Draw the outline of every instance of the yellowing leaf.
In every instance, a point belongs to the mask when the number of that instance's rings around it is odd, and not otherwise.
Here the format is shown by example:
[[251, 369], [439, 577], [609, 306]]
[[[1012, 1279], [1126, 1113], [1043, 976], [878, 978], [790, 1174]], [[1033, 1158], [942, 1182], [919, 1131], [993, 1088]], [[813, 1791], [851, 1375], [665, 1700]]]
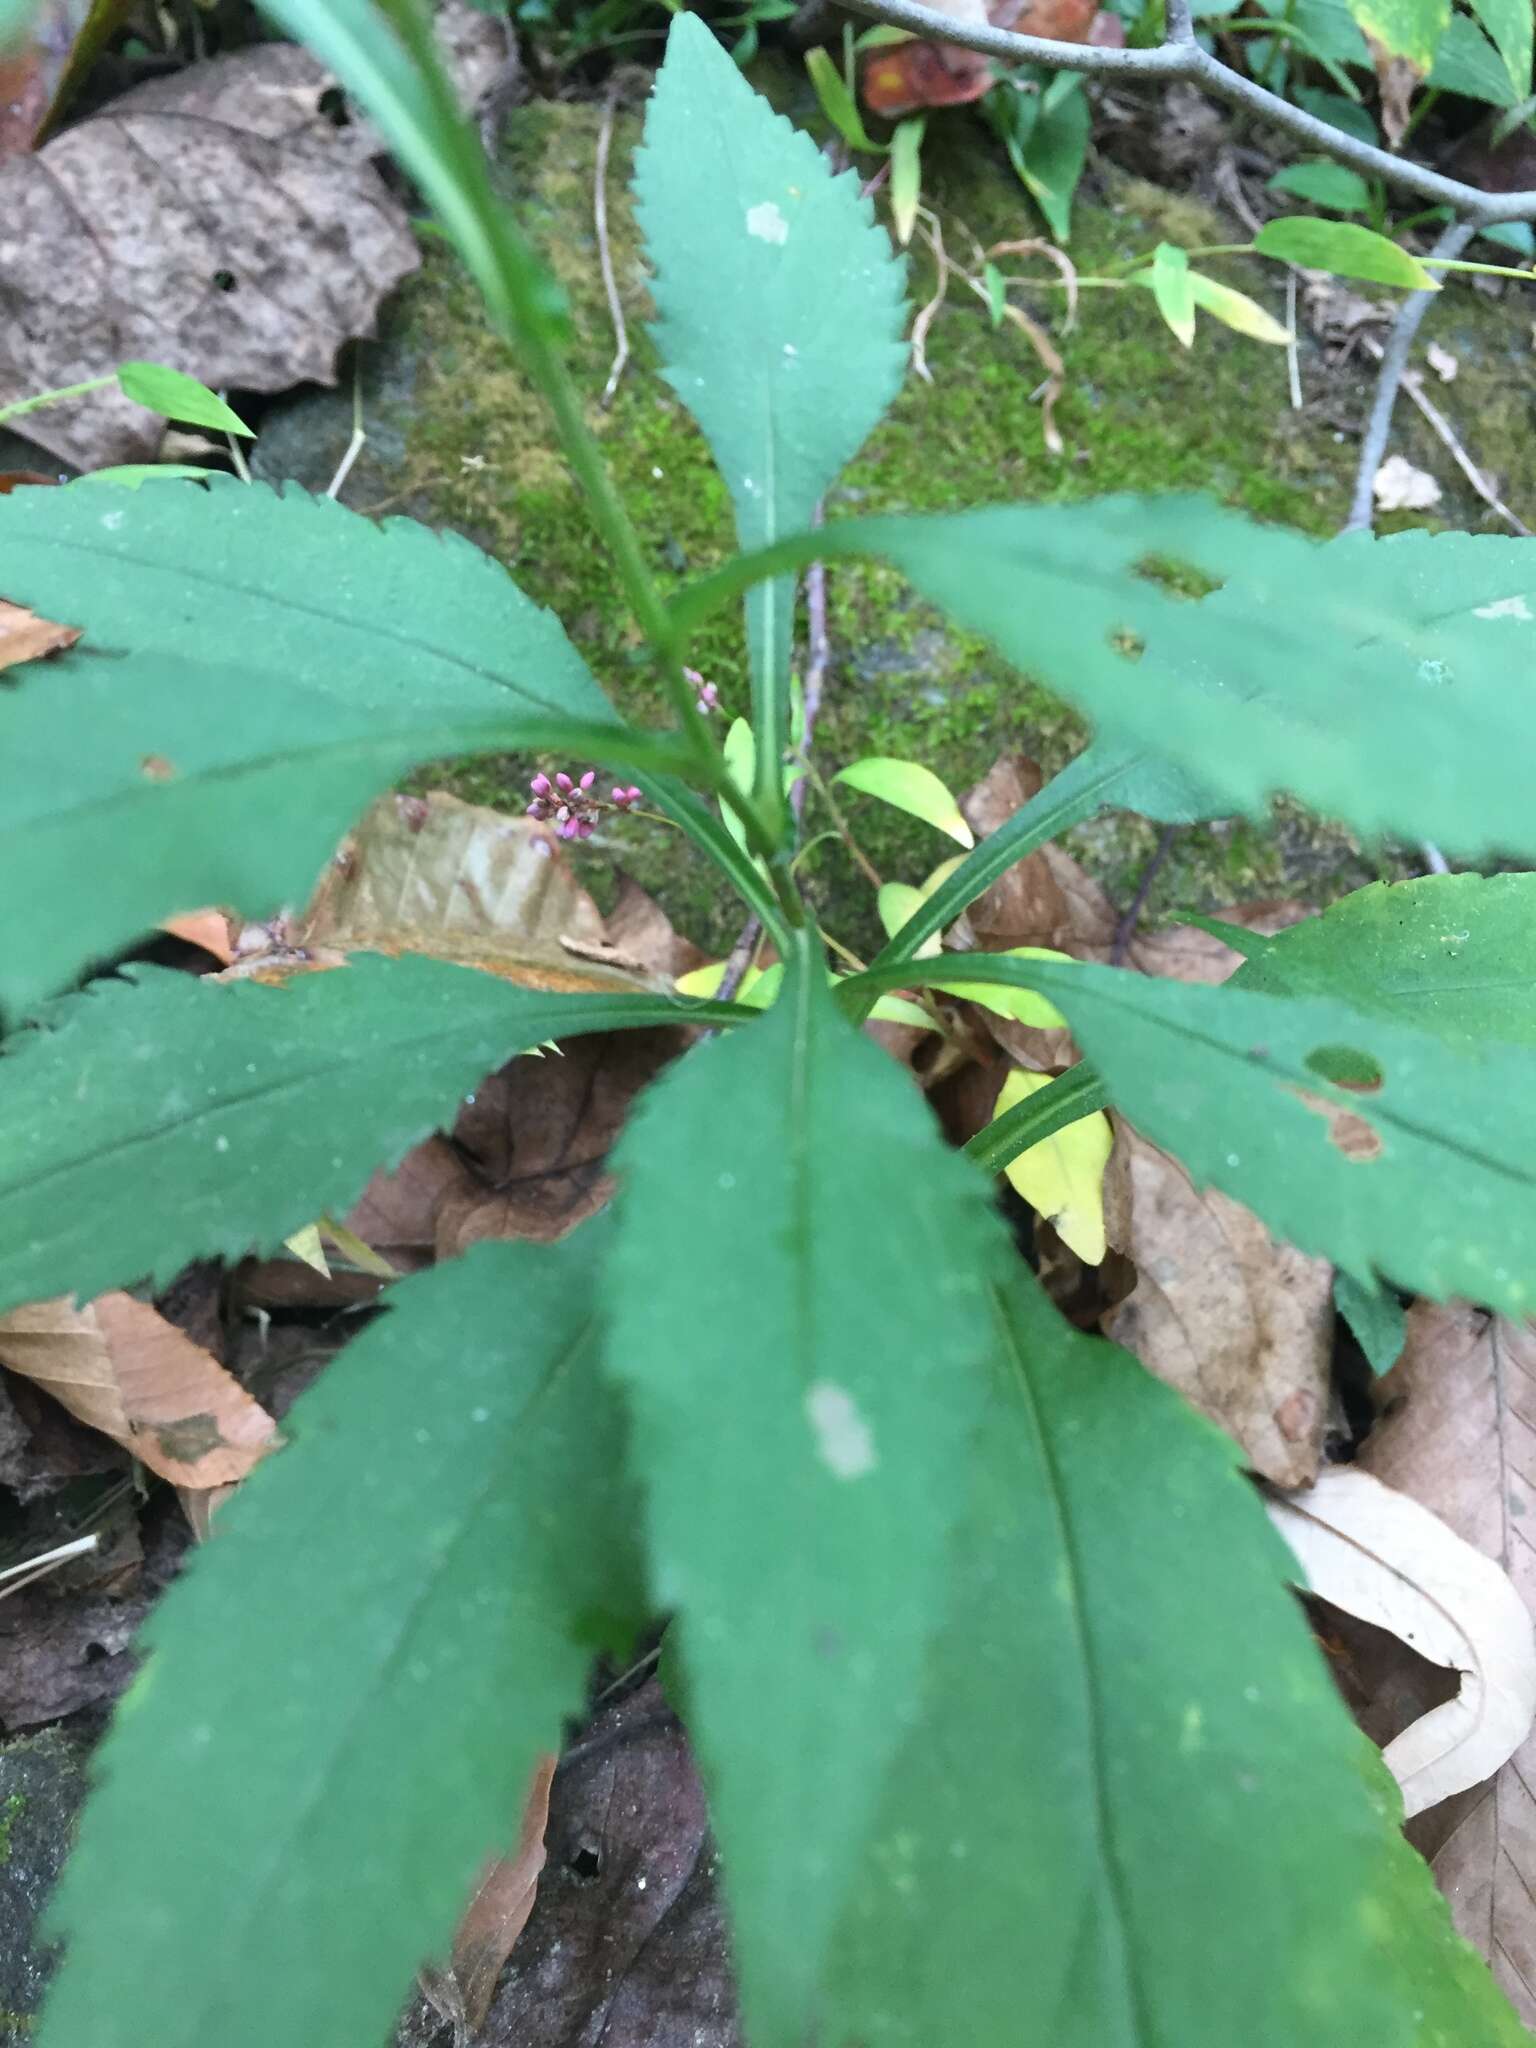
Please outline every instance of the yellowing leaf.
[[885, 995], [878, 999], [869, 1014], [871, 1019], [897, 1024], [924, 1031], [933, 1031], [938, 1028], [932, 1017], [915, 1003], [899, 996]]
[[285, 1247], [297, 1258], [324, 1277], [330, 1278], [330, 1271], [322, 1244], [318, 1224], [310, 1223], [284, 1240]]
[[[920, 907], [926, 897], [926, 889], [903, 883], [893, 882], [882, 885], [878, 893], [877, 908], [882, 926], [888, 937], [893, 937]], [[941, 936], [934, 932], [918, 950], [917, 957], [935, 957], [941, 952]]]
[[[1094, 1111], [1022, 1153], [1005, 1167], [1007, 1178], [1024, 1200], [1050, 1221], [1067, 1246], [1086, 1263], [1096, 1265], [1103, 1261], [1106, 1248], [1102, 1184], [1112, 1145], [1112, 1129], [1105, 1114]], [[1050, 1084], [1050, 1076], [1015, 1069], [1006, 1080], [997, 1100], [995, 1116], [1000, 1116]]]
[[[777, 996], [782, 977], [782, 964], [776, 964], [764, 969], [748, 966], [733, 999], [746, 1007], [766, 1009]], [[720, 961], [707, 964], [676, 978], [674, 985], [679, 993], [694, 997], [713, 997], [721, 987], [728, 962]]]
[[932, 824], [968, 849], [975, 845], [974, 836], [950, 790], [932, 771], [920, 764], [887, 757], [866, 757], [841, 770], [835, 779]]
[[1192, 276], [1189, 270], [1187, 255], [1183, 248], [1169, 243], [1160, 243], [1154, 253], [1150, 282], [1154, 298], [1166, 324], [1185, 348], [1191, 347], [1195, 336], [1195, 302]]
[[1196, 305], [1236, 331], [1261, 342], [1277, 345], [1288, 345], [1293, 338], [1291, 332], [1248, 295], [1192, 270], [1189, 275], [1191, 293]]
[[[946, 993], [973, 1002], [997, 1015], [1027, 1026], [1050, 1030], [1067, 1028], [1067, 1020], [1053, 1004], [1033, 991], [998, 983], [961, 984], [945, 981]], [[1007, 949], [1005, 953], [988, 956], [1052, 960], [1067, 960], [1070, 956], [1051, 949], [1024, 946]]]

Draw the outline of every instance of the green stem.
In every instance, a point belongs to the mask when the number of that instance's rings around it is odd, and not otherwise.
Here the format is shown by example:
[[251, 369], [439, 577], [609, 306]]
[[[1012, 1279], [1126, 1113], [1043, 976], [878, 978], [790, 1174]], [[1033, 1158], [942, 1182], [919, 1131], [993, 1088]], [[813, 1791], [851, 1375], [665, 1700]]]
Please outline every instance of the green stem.
[[965, 1155], [990, 1175], [1000, 1172], [1020, 1155], [1067, 1126], [1108, 1106], [1108, 1096], [1101, 1078], [1086, 1062], [1082, 1062], [985, 1126], [964, 1148]]
[[1524, 282], [1536, 282], [1536, 271], [1531, 268], [1515, 268], [1426, 255], [1418, 260], [1427, 268], [1437, 268], [1460, 273], [1477, 274], [1512, 278]]
[[0, 423], [67, 399], [89, 394], [116, 384], [117, 374], [113, 373], [67, 387], [61, 387], [0, 407]]

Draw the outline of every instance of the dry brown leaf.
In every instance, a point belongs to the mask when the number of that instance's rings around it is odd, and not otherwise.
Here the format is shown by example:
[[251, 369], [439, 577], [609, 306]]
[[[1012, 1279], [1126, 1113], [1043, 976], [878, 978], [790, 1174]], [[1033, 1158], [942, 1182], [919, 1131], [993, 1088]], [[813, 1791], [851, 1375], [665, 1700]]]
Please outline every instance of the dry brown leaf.
[[164, 921], [162, 929], [173, 936], [200, 947], [227, 966], [234, 962], [235, 954], [231, 934], [230, 921], [222, 911], [210, 909], [191, 912]]
[[[1507, 1572], [1530, 1613], [1536, 1607], [1536, 1335], [1464, 1304], [1416, 1304], [1409, 1313], [1404, 1355], [1378, 1388], [1383, 1414], [1362, 1448], [1359, 1464], [1421, 1503]], [[1460, 1932], [1488, 1957], [1504, 1990], [1527, 2025], [1536, 2024], [1536, 1736], [1530, 1733], [1493, 1778], [1440, 1810], [1441, 1828], [1422, 1840]]]
[[1397, 149], [1406, 134], [1411, 114], [1412, 95], [1424, 75], [1419, 67], [1406, 57], [1393, 55], [1375, 38], [1368, 34], [1365, 38], [1376, 72], [1378, 81], [1382, 127], [1390, 148]]
[[1318, 1472], [1327, 1415], [1332, 1322], [1331, 1267], [1271, 1238], [1256, 1216], [1214, 1189], [1197, 1190], [1182, 1166], [1115, 1117], [1116, 1143], [1104, 1184], [1109, 1241], [1132, 1258], [1139, 1274], [1134, 1291], [1105, 1321], [1105, 1331], [1236, 1440], [1254, 1468], [1279, 1486], [1307, 1485]]
[[293, 935], [307, 951], [340, 954], [361, 949], [391, 953], [412, 951], [483, 968], [532, 987], [576, 990], [659, 986], [663, 977], [620, 967], [601, 913], [551, 833], [529, 819], [471, 805], [440, 791], [426, 796], [389, 796], [376, 803], [337, 854]]
[[1271, 1517], [1300, 1563], [1311, 1590], [1334, 1605], [1400, 1637], [1422, 1657], [1462, 1674], [1458, 1694], [1411, 1724], [1382, 1752], [1400, 1785], [1409, 1817], [1481, 1781], [1505, 1763], [1529, 1735], [1536, 1712], [1536, 1633], [1517, 1591], [1503, 1568], [1419, 1503], [1357, 1467], [1330, 1469], [1310, 1488], [1269, 1504]]
[[423, 1990], [442, 2015], [474, 2037], [482, 2030], [501, 1974], [533, 1910], [546, 1857], [545, 1838], [557, 1757], [547, 1753], [536, 1766], [522, 1817], [518, 1842], [511, 1856], [489, 1862], [455, 1934], [448, 1971], [422, 1973]]
[[124, 1293], [108, 1293], [81, 1309], [65, 1298], [29, 1305], [0, 1317], [0, 1363], [43, 1388], [78, 1418], [122, 1445], [152, 1471], [180, 1486], [206, 1489], [240, 1479], [277, 1443], [276, 1423], [220, 1364], [149, 1306]]
[[[1128, 952], [1128, 961], [1144, 974], [1189, 983], [1217, 985], [1226, 981], [1242, 962], [1242, 955], [1201, 926], [1183, 925], [1134, 937]], [[1263, 936], [1271, 936], [1314, 914], [1310, 906], [1285, 898], [1220, 909], [1212, 917]]]
[[24, 608], [0, 599], [0, 670], [65, 650], [75, 645], [81, 637], [81, 629], [53, 623]]
[[[345, 340], [371, 333], [379, 303], [421, 260], [404, 212], [366, 156], [363, 138], [333, 124], [320, 106], [330, 78], [306, 51], [276, 43], [242, 50], [138, 87], [31, 155], [0, 162], [0, 265], [12, 316], [0, 330], [0, 404], [100, 375], [104, 365], [146, 359], [184, 370], [211, 386], [275, 392], [305, 380], [334, 383], [336, 353]], [[113, 387], [18, 419], [24, 436], [79, 467], [153, 460], [163, 423]]]

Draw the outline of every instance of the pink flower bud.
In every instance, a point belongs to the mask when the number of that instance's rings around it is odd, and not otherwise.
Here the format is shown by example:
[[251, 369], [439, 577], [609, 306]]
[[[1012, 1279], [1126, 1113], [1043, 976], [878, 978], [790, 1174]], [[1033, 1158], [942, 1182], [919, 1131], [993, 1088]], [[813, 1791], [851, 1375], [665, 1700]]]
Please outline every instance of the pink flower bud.
[[567, 794], [571, 792], [574, 786], [571, 777], [563, 772], [557, 772], [554, 779], [557, 789], [561, 792]]
[[530, 787], [535, 796], [542, 797], [549, 795], [552, 787], [548, 776], [542, 773], [538, 773], [532, 779]]
[[580, 779], [579, 788], [583, 791], [590, 790], [595, 781], [595, 770], [587, 770]]
[[582, 819], [575, 821], [577, 836], [583, 840], [591, 837], [595, 828], [592, 819]]

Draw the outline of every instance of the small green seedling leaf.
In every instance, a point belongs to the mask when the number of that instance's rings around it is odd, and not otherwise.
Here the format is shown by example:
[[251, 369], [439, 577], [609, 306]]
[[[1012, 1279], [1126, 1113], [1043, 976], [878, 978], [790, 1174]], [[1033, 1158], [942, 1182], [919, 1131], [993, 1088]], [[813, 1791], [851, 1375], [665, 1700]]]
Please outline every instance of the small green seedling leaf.
[[[0, 1062], [0, 1309], [72, 1291], [82, 1298], [148, 1276], [167, 1279], [193, 1258], [269, 1248], [324, 1209], [344, 1213], [377, 1165], [390, 1165], [452, 1114], [461, 1095], [516, 1053], [584, 1032], [730, 1018], [732, 1009], [661, 995], [547, 994], [430, 958], [359, 956], [343, 969], [299, 975], [284, 987], [218, 982], [144, 966], [51, 1006], [46, 1027], [13, 1035]], [[124, 1174], [157, 1190], [155, 1203], [122, 1200]]]
[[1405, 249], [1372, 230], [1353, 222], [1324, 221], [1304, 216], [1287, 216], [1265, 223], [1252, 244], [1258, 253], [1303, 267], [1323, 270], [1332, 274], [1410, 290], [1440, 290], [1439, 280]]
[[890, 146], [891, 177], [890, 182], [892, 213], [898, 240], [903, 247], [909, 244], [915, 227], [922, 189], [921, 154], [925, 125], [923, 117], [910, 117], [899, 122], [893, 133]]
[[384, 2041], [422, 1960], [443, 1955], [486, 1857], [508, 1852], [537, 1757], [559, 1748], [564, 1718], [580, 1710], [594, 1650], [621, 1649], [641, 1604], [622, 1416], [597, 1367], [596, 1254], [608, 1237], [605, 1220], [552, 1248], [493, 1242], [398, 1286], [387, 1309], [332, 1363], [283, 1424], [290, 1438], [220, 1511], [216, 1539], [194, 1553], [145, 1630], [150, 1656], [98, 1758], [100, 1778], [51, 1916], [69, 1946], [40, 2027], [47, 2048], [197, 2048]]
[[1355, 1336], [1372, 1371], [1379, 1377], [1391, 1370], [1401, 1356], [1406, 1339], [1406, 1317], [1401, 1301], [1393, 1289], [1379, 1283], [1371, 1288], [1341, 1270], [1335, 1274], [1333, 1292], [1334, 1305]]
[[1523, 99], [1531, 93], [1532, 77], [1533, 31], [1532, 10], [1521, 0], [1470, 0], [1471, 9], [1495, 45], [1504, 63], [1516, 98]]
[[[1107, 1116], [1095, 1110], [1011, 1159], [1003, 1171], [1016, 1192], [1053, 1226], [1065, 1244], [1087, 1265], [1100, 1265], [1106, 1252], [1103, 1181], [1113, 1144], [1113, 1131]], [[1049, 1075], [1014, 1068], [1005, 1081], [994, 1106], [994, 1120], [1052, 1084]]]
[[1267, 188], [1343, 214], [1363, 214], [1371, 212], [1371, 188], [1358, 173], [1345, 166], [1324, 160], [1285, 166], [1269, 179]]
[[964, 818], [952, 793], [935, 773], [923, 765], [888, 757], [866, 757], [842, 769], [834, 779], [935, 826], [967, 849], [975, 845], [974, 834]]
[[754, 1027], [749, 1057], [731, 1033], [698, 1048], [643, 1095], [620, 1146], [620, 1240], [605, 1294], [614, 1329], [609, 1368], [625, 1384], [636, 1426], [637, 1469], [647, 1475], [650, 1551], [657, 1599], [678, 1614], [692, 1738], [705, 1765], [724, 1861], [749, 2036], [757, 2048], [797, 2048], [809, 2038], [827, 1946], [845, 1905], [870, 1882], [865, 1833], [917, 1699], [951, 1557], [950, 1512], [986, 1398], [990, 1332], [987, 1283], [1003, 1245], [983, 1177], [947, 1149], [917, 1093], [890, 1060], [838, 1016], [817, 951], [793, 956], [779, 1003]]
[[992, 326], [995, 330], [1001, 327], [1007, 305], [1006, 282], [1004, 275], [994, 262], [988, 261], [983, 268], [983, 280], [986, 287], [989, 313]]
[[1193, 344], [1195, 333], [1195, 304], [1187, 255], [1183, 248], [1164, 242], [1156, 247], [1151, 268], [1151, 290], [1162, 317], [1179, 342], [1187, 348]]
[[884, 151], [867, 135], [857, 103], [839, 67], [825, 48], [818, 47], [805, 52], [805, 67], [824, 113], [842, 138], [854, 149], [870, 152]]
[[120, 365], [116, 373], [119, 386], [128, 399], [166, 418], [232, 434], [253, 437], [253, 432], [224, 400], [190, 375], [169, 367], [146, 362], [131, 362]]

